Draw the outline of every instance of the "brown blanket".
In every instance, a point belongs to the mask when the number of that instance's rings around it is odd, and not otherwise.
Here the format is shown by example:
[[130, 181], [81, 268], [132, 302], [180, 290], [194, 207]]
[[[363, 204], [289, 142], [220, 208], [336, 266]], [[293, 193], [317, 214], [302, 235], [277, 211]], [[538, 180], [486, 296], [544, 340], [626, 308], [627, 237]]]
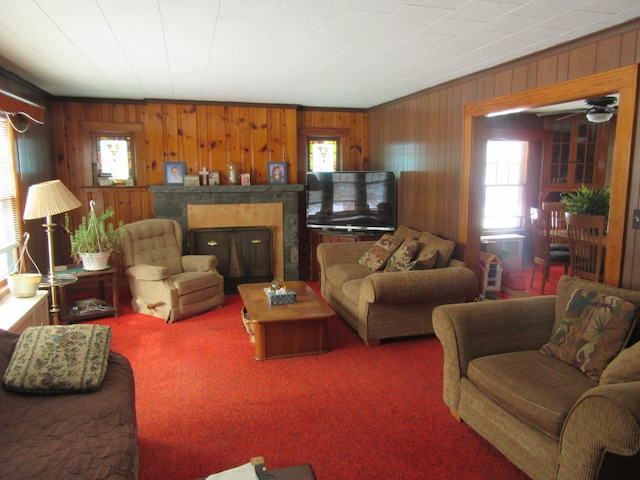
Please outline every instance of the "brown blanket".
[[[132, 368], [128, 360], [120, 354], [111, 351], [107, 371], [100, 389], [93, 393], [70, 394], [26, 394], [9, 392], [0, 387], [0, 479], [136, 479], [138, 472], [137, 433], [134, 380]], [[19, 336], [0, 329], [0, 379], [4, 373]]]

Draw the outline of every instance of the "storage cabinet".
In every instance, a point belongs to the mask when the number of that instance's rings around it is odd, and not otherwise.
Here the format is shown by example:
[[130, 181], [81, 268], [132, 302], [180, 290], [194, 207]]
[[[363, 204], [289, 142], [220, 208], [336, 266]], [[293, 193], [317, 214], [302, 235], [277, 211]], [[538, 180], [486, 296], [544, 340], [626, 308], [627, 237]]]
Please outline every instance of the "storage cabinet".
[[272, 232], [270, 228], [261, 227], [257, 228], [252, 227], [244, 228], [239, 227], [235, 228], [211, 228], [190, 230], [189, 234], [190, 242], [190, 253], [195, 254], [211, 254], [216, 256], [218, 260], [217, 270], [224, 278], [224, 288], [226, 293], [236, 293], [238, 285], [246, 283], [271, 282], [274, 277], [273, 261]]
[[554, 192], [558, 193], [570, 191], [584, 185], [588, 187], [602, 186], [605, 180], [609, 147], [610, 123], [592, 123], [587, 121], [584, 116], [578, 114], [575, 118], [558, 121], [551, 118], [546, 121], [546, 128], [553, 132], [552, 141], [545, 150], [543, 165], [541, 192], [541, 201], [550, 200], [549, 195]]

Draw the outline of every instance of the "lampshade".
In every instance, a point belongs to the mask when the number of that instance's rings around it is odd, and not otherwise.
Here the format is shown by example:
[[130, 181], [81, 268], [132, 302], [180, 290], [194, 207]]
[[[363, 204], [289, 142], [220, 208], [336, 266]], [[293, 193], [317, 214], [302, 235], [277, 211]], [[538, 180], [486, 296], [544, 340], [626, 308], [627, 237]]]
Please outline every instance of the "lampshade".
[[613, 117], [613, 113], [607, 110], [603, 110], [599, 111], [590, 111], [585, 115], [589, 121], [593, 123], [603, 123], [608, 121]]
[[23, 218], [27, 220], [41, 218], [67, 212], [81, 206], [81, 203], [65, 185], [59, 180], [53, 180], [29, 186]]

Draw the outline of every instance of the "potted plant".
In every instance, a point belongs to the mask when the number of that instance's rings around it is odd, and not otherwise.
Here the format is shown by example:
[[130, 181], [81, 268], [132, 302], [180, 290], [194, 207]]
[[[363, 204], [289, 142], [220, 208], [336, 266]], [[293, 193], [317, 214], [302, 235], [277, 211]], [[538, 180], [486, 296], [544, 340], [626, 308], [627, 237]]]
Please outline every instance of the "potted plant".
[[[16, 263], [14, 271], [8, 275], [7, 282], [10, 293], [15, 297], [33, 297], [38, 289], [42, 276], [36, 264], [29, 253], [27, 245], [30, 237], [29, 233], [24, 232], [24, 240], [18, 260]], [[37, 273], [31, 273], [27, 272], [28, 267], [24, 258], [25, 253], [30, 262], [34, 266]]]
[[[108, 263], [111, 253], [119, 250], [117, 231], [113, 224], [106, 221], [115, 215], [114, 210], [110, 207], [103, 213], [99, 215], [94, 210], [95, 201], [91, 200], [88, 215], [82, 217], [81, 222], [73, 232], [70, 227], [70, 219], [68, 213], [65, 218], [65, 228], [70, 236], [71, 251], [72, 257], [78, 262], [82, 261], [84, 270], [102, 270], [108, 268]], [[124, 225], [122, 220], [117, 227]]]
[[570, 192], [564, 193], [560, 196], [565, 205], [566, 211], [572, 214], [593, 215], [604, 216], [606, 222], [608, 217], [610, 202], [610, 188], [605, 186], [600, 188], [596, 187], [592, 188], [588, 188], [583, 185], [579, 189], [575, 189]]

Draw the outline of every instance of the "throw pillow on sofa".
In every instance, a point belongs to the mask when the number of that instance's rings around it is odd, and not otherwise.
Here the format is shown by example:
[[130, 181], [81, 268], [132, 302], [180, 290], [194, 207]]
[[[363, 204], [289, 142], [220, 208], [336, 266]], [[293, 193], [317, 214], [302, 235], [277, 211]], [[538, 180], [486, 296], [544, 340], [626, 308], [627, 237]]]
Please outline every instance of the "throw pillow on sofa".
[[411, 263], [417, 252], [420, 244], [412, 238], [406, 238], [399, 247], [395, 251], [388, 260], [384, 269], [385, 272], [395, 272], [407, 270], [409, 269], [408, 265]]
[[418, 254], [418, 258], [427, 252], [436, 250], [438, 253], [435, 268], [441, 268], [446, 267], [454, 251], [456, 245], [454, 241], [443, 239], [428, 232], [424, 232], [419, 239], [419, 242], [424, 245]]
[[599, 381], [604, 369], [618, 354], [627, 342], [636, 320], [637, 306], [616, 296], [612, 296], [585, 289], [578, 289], [573, 292], [567, 305], [563, 320], [548, 342], [540, 349], [543, 354], [555, 357], [579, 369], [594, 381]]
[[394, 237], [390, 234], [385, 234], [366, 252], [365, 252], [359, 260], [359, 263], [372, 271], [381, 270], [395, 250], [402, 244], [402, 238]]
[[414, 260], [407, 265], [407, 270], [428, 270], [434, 268], [437, 262], [438, 258], [438, 250], [434, 250], [429, 252], [424, 253], [420, 252], [415, 260]]
[[412, 238], [418, 240], [422, 234], [422, 232], [416, 230], [409, 227], [403, 225], [399, 225], [393, 234], [393, 236], [404, 240], [408, 238]]

